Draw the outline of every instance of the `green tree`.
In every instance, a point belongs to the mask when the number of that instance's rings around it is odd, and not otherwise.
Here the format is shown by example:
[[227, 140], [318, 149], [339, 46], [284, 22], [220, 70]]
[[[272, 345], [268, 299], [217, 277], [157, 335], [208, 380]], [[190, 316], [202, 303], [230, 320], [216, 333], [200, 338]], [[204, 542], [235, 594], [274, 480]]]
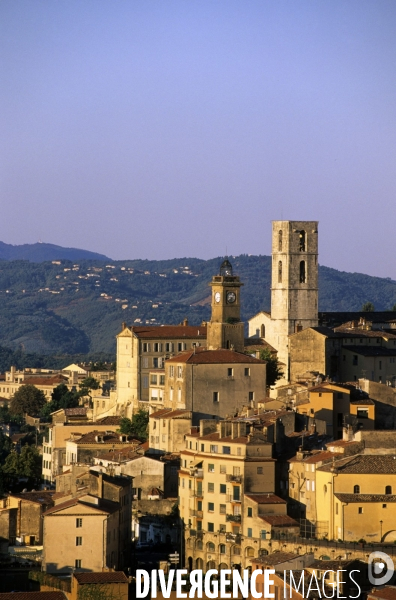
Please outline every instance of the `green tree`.
[[37, 482], [41, 479], [42, 465], [42, 458], [37, 450], [34, 446], [26, 445], [22, 447], [20, 454], [14, 451], [12, 452], [6, 457], [4, 465], [2, 468], [3, 473], [8, 474], [12, 478], [17, 479], [21, 477], [26, 477]]
[[267, 348], [260, 351], [260, 359], [267, 362], [266, 375], [266, 384], [268, 388], [274, 385], [284, 374], [284, 373], [279, 363], [278, 358], [273, 356], [268, 348]]
[[63, 408], [73, 408], [79, 406], [79, 400], [81, 396], [81, 392], [74, 392], [69, 390], [67, 386], [63, 382], [54, 389], [52, 396], [52, 400], [44, 406], [40, 412], [40, 416], [47, 420], [51, 419], [50, 415], [54, 412]]
[[133, 415], [131, 420], [125, 417], [121, 419], [120, 424], [120, 432], [124, 434], [134, 436], [138, 438], [139, 440], [146, 441], [148, 437], [148, 429], [149, 415], [147, 411], [141, 409]]
[[391, 311], [396, 311], [396, 304], [394, 304], [391, 309]]
[[79, 384], [81, 395], [90, 395], [90, 391], [99, 389], [100, 386], [99, 382], [93, 377], [91, 376], [86, 378]]
[[364, 312], [373, 312], [375, 311], [375, 307], [373, 303], [368, 301], [369, 302], [364, 303], [361, 310]]
[[42, 408], [46, 403], [46, 399], [44, 393], [33, 385], [28, 384], [26, 385], [22, 385], [15, 393], [10, 403], [10, 412], [15, 415], [22, 415], [26, 413], [32, 416], [37, 416]]

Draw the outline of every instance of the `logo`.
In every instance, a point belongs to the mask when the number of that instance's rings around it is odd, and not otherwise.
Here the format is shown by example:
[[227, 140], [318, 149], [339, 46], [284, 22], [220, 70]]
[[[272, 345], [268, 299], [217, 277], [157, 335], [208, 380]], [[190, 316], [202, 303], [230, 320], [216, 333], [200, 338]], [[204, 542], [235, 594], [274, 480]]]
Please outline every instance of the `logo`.
[[368, 559], [368, 576], [370, 583], [377, 586], [386, 584], [391, 580], [394, 574], [394, 563], [390, 556], [385, 553], [378, 551], [371, 553]]

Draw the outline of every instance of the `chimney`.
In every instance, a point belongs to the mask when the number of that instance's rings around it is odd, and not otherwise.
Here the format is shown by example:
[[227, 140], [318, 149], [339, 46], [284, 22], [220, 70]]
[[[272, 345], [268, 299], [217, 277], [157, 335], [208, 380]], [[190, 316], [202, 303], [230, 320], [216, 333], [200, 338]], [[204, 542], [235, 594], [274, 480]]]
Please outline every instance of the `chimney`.
[[188, 320], [186, 317], [183, 321], [183, 326], [188, 326]]
[[10, 369], [10, 378], [11, 376], [10, 380], [12, 384], [13, 383], [15, 382], [15, 373], [16, 369], [15, 366], [11, 366]]
[[122, 331], [125, 330], [126, 326], [126, 322], [122, 322]]

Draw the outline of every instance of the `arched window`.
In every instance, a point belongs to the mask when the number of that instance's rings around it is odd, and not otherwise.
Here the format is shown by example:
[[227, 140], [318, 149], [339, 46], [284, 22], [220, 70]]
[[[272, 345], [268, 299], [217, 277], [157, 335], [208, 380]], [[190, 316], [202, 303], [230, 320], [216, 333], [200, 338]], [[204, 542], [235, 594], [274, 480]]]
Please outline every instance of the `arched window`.
[[282, 243], [283, 233], [280, 229], [278, 236], [278, 251], [281, 252], [282, 250]]
[[261, 338], [265, 338], [265, 325], [262, 324], [261, 327]]
[[385, 487], [385, 494], [392, 494], [392, 486], [389, 486], [389, 485]]
[[305, 252], [306, 250], [306, 233], [303, 229], [299, 234], [299, 250]]
[[226, 545], [224, 544], [220, 544], [219, 546], [219, 550], [220, 554], [226, 554]]
[[253, 548], [251, 547], [247, 547], [245, 550], [245, 556], [248, 557], [254, 557], [255, 553]]
[[306, 274], [305, 261], [300, 261], [300, 283], [305, 283], [306, 281]]
[[214, 543], [210, 542], [207, 545], [207, 551], [209, 552], [213, 552], [215, 551], [215, 547]]
[[282, 261], [279, 261], [278, 264], [278, 283], [282, 283]]
[[360, 494], [360, 487], [359, 485], [355, 485], [354, 488], [354, 494]]
[[196, 544], [197, 550], [202, 550], [203, 548], [203, 543], [200, 539]]

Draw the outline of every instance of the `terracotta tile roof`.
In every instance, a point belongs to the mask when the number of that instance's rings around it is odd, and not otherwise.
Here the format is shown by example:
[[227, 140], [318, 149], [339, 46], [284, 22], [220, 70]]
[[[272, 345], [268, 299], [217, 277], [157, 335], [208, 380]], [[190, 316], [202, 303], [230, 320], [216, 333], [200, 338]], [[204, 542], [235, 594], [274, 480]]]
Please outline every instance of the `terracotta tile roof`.
[[335, 495], [340, 501], [348, 503], [360, 503], [371, 502], [388, 503], [392, 503], [396, 502], [396, 495], [388, 494], [390, 495], [382, 494], [361, 494], [335, 493]]
[[54, 503], [54, 497], [56, 493], [55, 491], [49, 491], [43, 490], [45, 491], [41, 491], [18, 493], [14, 493], [10, 496], [26, 501], [40, 504], [44, 506], [52, 506]]
[[359, 355], [366, 356], [396, 356], [396, 348], [392, 349], [381, 346], [363, 346], [343, 345], [343, 349], [354, 353]]
[[367, 600], [396, 600], [396, 586], [387, 586], [381, 589], [374, 589], [370, 592], [369, 592], [367, 596]]
[[134, 326], [130, 328], [132, 333], [137, 337], [141, 339], [176, 339], [191, 338], [206, 339], [207, 331], [206, 327], [201, 325], [200, 326], [178, 325], [166, 325], [162, 326]]
[[323, 570], [335, 570], [333, 571], [341, 570], [349, 565], [353, 565], [357, 562], [363, 565], [362, 562], [357, 559], [350, 559], [328, 560], [322, 560], [318, 559], [308, 566], [306, 568], [310, 570], [312, 569]]
[[274, 494], [245, 494], [245, 498], [246, 497], [255, 502], [258, 504], [286, 504], [286, 501], [283, 499]]
[[[396, 458], [392, 455], [359, 455], [350, 457], [335, 461], [335, 466], [339, 474], [396, 474]], [[320, 471], [330, 472], [332, 465], [326, 465], [319, 467]]]
[[113, 572], [96, 572], [74, 573], [73, 576], [77, 580], [79, 584], [106, 583], [128, 583], [128, 579], [123, 571], [115, 571]]
[[237, 364], [241, 363], [248, 364], [265, 364], [265, 362], [242, 353], [231, 350], [224, 349], [212, 350], [201, 349], [195, 352], [192, 350], [178, 355], [166, 361], [166, 363], [176, 363], [199, 364]]
[[66, 416], [86, 416], [87, 414], [87, 408], [85, 407], [75, 407], [73, 408], [68, 408], [64, 409], [64, 412]]
[[102, 425], [113, 425], [115, 426], [120, 424], [121, 418], [120, 416], [108, 416], [97, 420], [96, 423]]
[[55, 387], [61, 383], [68, 381], [67, 377], [61, 375], [57, 375], [52, 377], [35, 377], [27, 378], [23, 380], [22, 385], [46, 386], [53, 386]]
[[299, 527], [299, 523], [291, 517], [287, 515], [259, 515], [259, 518], [273, 527]]
[[138, 454], [135, 452], [135, 448], [131, 448], [130, 446], [126, 448], [110, 449], [105, 451], [101, 453], [97, 456], [95, 456], [95, 460], [105, 460], [113, 462], [128, 462], [134, 460], [138, 458], [144, 458], [143, 454]]
[[252, 351], [268, 349], [272, 354], [277, 354], [277, 350], [269, 344], [266, 340], [261, 338], [249, 337], [250, 338], [245, 338], [244, 343], [245, 350]]
[[310, 464], [315, 464], [319, 462], [330, 461], [334, 458], [334, 453], [329, 451], [313, 451], [313, 453], [311, 456], [308, 452], [306, 457], [302, 459], [299, 459], [295, 456], [287, 462], [307, 463]]
[[[135, 439], [131, 436], [127, 436], [127, 442], [123, 442], [119, 439], [123, 434], [118, 433], [109, 431], [110, 432], [106, 432], [94, 430], [83, 435], [78, 439], [71, 439], [67, 441], [72, 441], [78, 445], [91, 444], [89, 445], [96, 444], [102, 445], [105, 444], [131, 444], [135, 447], [140, 445], [140, 441]], [[97, 441], [96, 438], [98, 435], [101, 441]]]
[[[130, 487], [132, 482], [131, 478], [127, 476], [116, 476], [116, 477], [105, 474], [107, 473], [102, 473], [103, 481], [104, 481], [110, 484], [120, 487]], [[98, 471], [90, 470], [90, 475], [92, 475], [98, 478], [100, 473]]]
[[165, 419], [179, 417], [184, 415], [186, 418], [191, 417], [191, 415], [190, 411], [186, 410], [178, 409], [179, 410], [166, 409], [162, 409], [160, 410], [150, 414], [150, 418], [161, 418]]
[[335, 328], [334, 329], [335, 332], [339, 332], [344, 334], [344, 337], [376, 338], [391, 339], [396, 339], [396, 335], [387, 331], [379, 330], [369, 330], [361, 329], [357, 327], [352, 327], [350, 322], [349, 322]]
[[335, 440], [337, 441], [326, 442], [326, 446], [329, 447], [344, 447], [350, 445], [356, 444], [359, 443], [354, 441], [340, 440]]
[[63, 592], [59, 591], [48, 591], [44, 592], [38, 591], [32, 592], [18, 592], [4, 593], [0, 593], [0, 600], [67, 600], [66, 596]]
[[[119, 510], [119, 504], [111, 501], [100, 498], [98, 499], [99, 503], [95, 504], [79, 498], [74, 498], [61, 503], [60, 503], [46, 511], [43, 516], [51, 515], [55, 513], [60, 512], [65, 509], [75, 506], [77, 512], [74, 514], [79, 514], [78, 509], [79, 505], [88, 507], [99, 512], [111, 514]], [[96, 499], [92, 496], [92, 500]]]

